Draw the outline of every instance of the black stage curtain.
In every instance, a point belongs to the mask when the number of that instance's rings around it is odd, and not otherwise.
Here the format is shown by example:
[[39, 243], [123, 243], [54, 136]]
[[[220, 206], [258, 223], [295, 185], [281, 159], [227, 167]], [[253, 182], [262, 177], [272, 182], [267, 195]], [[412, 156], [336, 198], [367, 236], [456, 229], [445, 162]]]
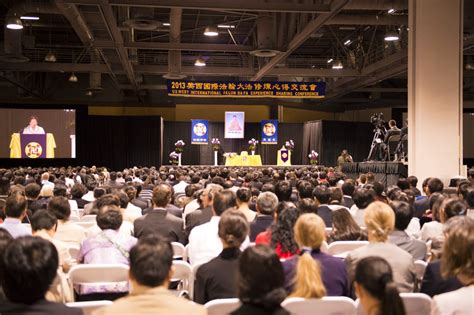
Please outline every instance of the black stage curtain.
[[77, 155], [84, 165], [89, 165], [106, 166], [116, 170], [136, 166], [159, 166], [161, 163], [161, 156], [162, 120], [160, 116], [87, 116], [87, 120], [77, 122], [80, 126], [80, 133], [77, 143]]
[[[255, 138], [261, 142], [260, 123], [245, 123], [245, 139], [224, 139], [224, 122], [209, 122], [209, 145], [191, 145], [191, 122], [179, 122], [165, 121], [164, 126], [163, 155], [163, 164], [169, 164], [169, 155], [174, 149], [174, 143], [178, 140], [183, 140], [186, 144], [182, 158], [182, 165], [212, 165], [214, 162], [212, 147], [210, 143], [212, 138], [219, 138], [221, 142], [222, 150], [219, 154], [219, 164], [223, 165], [225, 161], [222, 155], [225, 152], [235, 152], [248, 151], [248, 139]], [[301, 154], [302, 142], [301, 132], [302, 124], [298, 123], [279, 123], [279, 138], [278, 145], [263, 145], [259, 143], [256, 154], [260, 154], [264, 165], [276, 165], [277, 151], [286, 140], [293, 139], [295, 143], [295, 149], [292, 156], [292, 164], [297, 165], [302, 164]], [[308, 162], [305, 159], [304, 163]]]
[[396, 162], [378, 162], [374, 161], [372, 162], [348, 163], [343, 165], [342, 170], [348, 177], [354, 179], [358, 178], [362, 174], [366, 174], [370, 172], [374, 174], [376, 180], [382, 183], [386, 188], [392, 185], [396, 185], [399, 178], [407, 178], [408, 174], [408, 170], [407, 166], [402, 163]]

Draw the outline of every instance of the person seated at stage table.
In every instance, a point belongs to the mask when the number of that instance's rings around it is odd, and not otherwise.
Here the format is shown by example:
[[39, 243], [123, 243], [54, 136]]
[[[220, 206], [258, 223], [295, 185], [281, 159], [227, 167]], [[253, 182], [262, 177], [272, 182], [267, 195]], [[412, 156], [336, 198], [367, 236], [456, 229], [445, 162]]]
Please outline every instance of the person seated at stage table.
[[22, 133], [25, 134], [45, 134], [45, 132], [43, 128], [38, 125], [38, 120], [36, 116], [31, 116], [29, 120], [29, 125], [23, 129]]
[[198, 303], [203, 304], [215, 299], [230, 298], [237, 297], [237, 286], [238, 260], [241, 254], [240, 247], [248, 235], [249, 228], [247, 220], [240, 210], [232, 210], [227, 210], [223, 213], [219, 222], [218, 233], [220, 239], [223, 245], [223, 249], [219, 256], [200, 266], [196, 274], [196, 278], [194, 290], [194, 301]]
[[317, 214], [324, 220], [326, 227], [331, 227], [332, 225], [332, 211], [328, 205], [330, 200], [330, 190], [327, 186], [323, 185], [319, 185], [314, 189], [313, 194], [314, 197], [318, 204]]
[[274, 221], [274, 216], [278, 206], [278, 199], [276, 195], [271, 192], [267, 191], [259, 194], [256, 205], [257, 215], [254, 221], [250, 225], [250, 231], [249, 236], [251, 242], [255, 242], [257, 235], [266, 230]]
[[86, 237], [86, 231], [83, 227], [76, 224], [70, 221], [71, 211], [70, 205], [67, 198], [58, 196], [51, 199], [48, 205], [48, 210], [55, 215], [58, 221], [58, 224], [55, 236], [53, 237], [56, 239], [72, 245], [80, 245]]
[[333, 211], [332, 216], [332, 230], [328, 238], [328, 243], [336, 241], [363, 241], [367, 240], [367, 233], [363, 230], [360, 227], [356, 222], [348, 210], [343, 208]]
[[391, 136], [396, 135], [400, 135], [400, 129], [397, 127], [396, 122], [395, 120], [391, 120], [388, 122], [389, 128], [386, 133], [385, 136], [384, 142], [387, 144]]

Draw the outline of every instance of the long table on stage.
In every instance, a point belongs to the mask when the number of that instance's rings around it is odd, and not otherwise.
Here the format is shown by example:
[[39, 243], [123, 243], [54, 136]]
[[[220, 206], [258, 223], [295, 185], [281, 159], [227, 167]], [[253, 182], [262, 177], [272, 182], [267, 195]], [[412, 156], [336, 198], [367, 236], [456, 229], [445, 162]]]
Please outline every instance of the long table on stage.
[[404, 178], [408, 177], [408, 167], [404, 163], [398, 162], [378, 162], [374, 161], [372, 162], [365, 162], [347, 163], [343, 165], [341, 170], [348, 178], [357, 179], [361, 174], [365, 174], [370, 172], [374, 174], [376, 180], [381, 182], [387, 187], [392, 185], [396, 185], [399, 178]]

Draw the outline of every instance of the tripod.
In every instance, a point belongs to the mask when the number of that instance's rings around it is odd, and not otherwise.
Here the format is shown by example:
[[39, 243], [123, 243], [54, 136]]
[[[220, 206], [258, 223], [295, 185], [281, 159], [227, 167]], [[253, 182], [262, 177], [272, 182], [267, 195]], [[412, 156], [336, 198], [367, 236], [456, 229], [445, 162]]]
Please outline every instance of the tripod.
[[382, 129], [378, 127], [376, 127], [376, 128], [374, 131], [374, 135], [369, 153], [368, 158], [367, 156], [367, 161], [377, 160], [376, 155], [374, 158], [373, 155], [375, 155], [377, 146], [378, 146], [382, 143], [381, 138], [383, 135]]

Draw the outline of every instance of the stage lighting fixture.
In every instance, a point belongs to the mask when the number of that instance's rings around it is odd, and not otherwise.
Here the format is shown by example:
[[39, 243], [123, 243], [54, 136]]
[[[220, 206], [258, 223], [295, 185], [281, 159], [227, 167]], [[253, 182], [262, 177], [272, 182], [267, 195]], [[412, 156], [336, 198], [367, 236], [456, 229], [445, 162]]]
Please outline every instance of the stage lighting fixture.
[[393, 31], [388, 31], [385, 35], [384, 40], [387, 41], [395, 41], [399, 40], [399, 36], [398, 33], [397, 33]]
[[57, 61], [57, 58], [55, 54], [51, 51], [49, 51], [45, 57], [44, 61], [49, 62], [53, 63]]
[[206, 62], [205, 61], [202, 57], [198, 57], [195, 61], [194, 65], [200, 67], [202, 67], [206, 66]]
[[204, 33], [205, 36], [218, 36], [218, 29], [214, 26], [209, 26], [205, 28]]
[[341, 60], [338, 59], [333, 63], [332, 68], [333, 69], [337, 69], [335, 70], [343, 69], [343, 65], [341, 61]]
[[16, 16], [10, 16], [12, 17], [8, 17], [6, 21], [6, 27], [9, 29], [15, 30], [19, 30], [23, 29], [23, 25], [20, 19]]
[[78, 82], [78, 78], [75, 74], [74, 72], [73, 72], [68, 79], [69, 82], [77, 83]]

